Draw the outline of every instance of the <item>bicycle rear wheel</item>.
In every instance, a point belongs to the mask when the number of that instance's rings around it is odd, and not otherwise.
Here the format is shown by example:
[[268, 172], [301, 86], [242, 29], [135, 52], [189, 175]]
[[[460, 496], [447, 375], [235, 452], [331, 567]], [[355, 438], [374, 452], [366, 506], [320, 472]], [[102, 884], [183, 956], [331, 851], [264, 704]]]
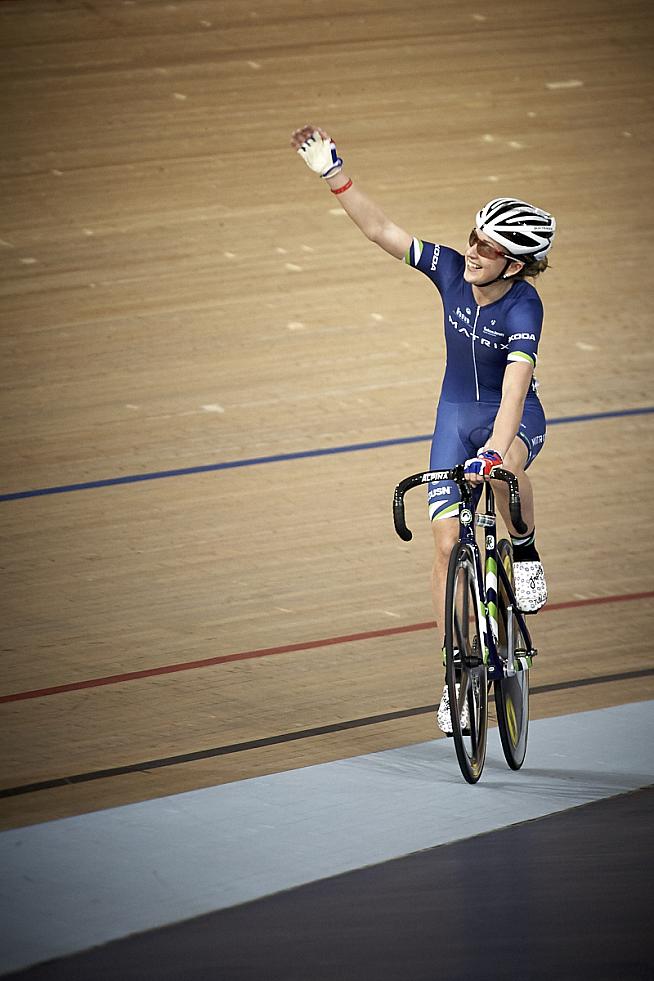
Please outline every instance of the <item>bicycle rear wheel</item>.
[[[513, 613], [508, 610], [511, 600], [498, 574], [498, 607], [499, 651], [501, 659], [505, 662], [509, 654], [509, 637], [511, 633], [516, 674], [495, 681], [494, 694], [501, 742], [505, 759], [511, 769], [518, 770], [523, 764], [526, 755], [529, 717], [529, 675], [526, 644]], [[513, 561], [511, 544], [505, 539], [498, 542], [498, 559], [504, 567], [510, 582], [513, 586]]]
[[[488, 695], [487, 668], [483, 658], [483, 644], [480, 636], [474, 559], [471, 547], [459, 543], [453, 548], [449, 563], [446, 590], [445, 625], [446, 675], [454, 742], [460, 769], [467, 782], [476, 783], [481, 776], [486, 756]], [[464, 706], [468, 707], [468, 725], [463, 718]]]

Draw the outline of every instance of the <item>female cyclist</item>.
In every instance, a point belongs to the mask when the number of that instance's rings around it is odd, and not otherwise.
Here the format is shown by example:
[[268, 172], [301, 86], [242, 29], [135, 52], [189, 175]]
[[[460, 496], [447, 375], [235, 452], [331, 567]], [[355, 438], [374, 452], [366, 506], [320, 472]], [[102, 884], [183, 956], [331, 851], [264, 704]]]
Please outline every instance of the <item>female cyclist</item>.
[[[395, 257], [424, 273], [438, 289], [444, 306], [446, 364], [430, 455], [430, 470], [446, 470], [464, 461], [467, 480], [479, 486], [491, 476], [492, 467], [503, 465], [518, 476], [524, 519], [530, 531], [520, 537], [510, 522], [506, 485], [498, 482], [495, 489], [499, 509], [507, 525], [513, 545], [516, 600], [523, 612], [536, 612], [547, 600], [544, 572], [536, 546], [533, 494], [530, 479], [525, 472], [543, 446], [546, 427], [534, 372], [543, 316], [542, 304], [534, 287], [526, 281], [544, 271], [555, 231], [553, 216], [523, 201], [511, 198], [495, 198], [479, 210], [464, 253], [413, 237], [391, 221], [343, 172], [343, 163], [330, 136], [321, 128], [307, 125], [293, 132], [291, 143], [312, 171], [320, 175], [351, 219], [367, 238]], [[444, 595], [449, 555], [458, 535], [458, 515], [460, 496], [456, 483], [443, 480], [429, 485], [428, 504], [435, 544], [432, 589], [437, 622], [444, 625]], [[438, 713], [438, 725], [446, 732], [451, 731], [446, 687]]]

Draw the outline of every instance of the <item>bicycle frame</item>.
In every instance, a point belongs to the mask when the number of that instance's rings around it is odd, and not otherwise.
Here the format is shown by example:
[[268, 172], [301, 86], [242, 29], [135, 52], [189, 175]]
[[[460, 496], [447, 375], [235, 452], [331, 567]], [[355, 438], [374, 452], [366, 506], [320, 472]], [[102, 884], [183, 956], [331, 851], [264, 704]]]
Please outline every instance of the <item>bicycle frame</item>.
[[[413, 536], [405, 524], [403, 496], [411, 487], [439, 480], [452, 480], [456, 482], [461, 494], [461, 504], [459, 510], [459, 541], [470, 547], [474, 559], [474, 570], [480, 629], [483, 633], [483, 657], [489, 680], [494, 681], [504, 677], [510, 677], [531, 666], [531, 660], [536, 654], [523, 614], [517, 609], [513, 587], [498, 554], [494, 494], [489, 482], [485, 483], [485, 513], [477, 513], [474, 490], [465, 478], [463, 466], [459, 465], [451, 470], [425, 472], [406, 478], [396, 487], [393, 505], [395, 527], [399, 537], [408, 542]], [[505, 481], [509, 487], [509, 505], [513, 524], [519, 532], [527, 530], [520, 513], [517, 480], [512, 473], [496, 467], [491, 478]], [[498, 583], [500, 579], [509, 602], [507, 606], [507, 660], [502, 660], [499, 650], [499, 632]], [[513, 640], [516, 623], [526, 645], [525, 653], [515, 657]], [[477, 526], [485, 528], [485, 546], [483, 567], [475, 532]]]
[[[517, 671], [531, 666], [531, 659], [537, 653], [532, 647], [531, 638], [522, 613], [517, 609], [513, 587], [505, 568], [499, 558], [497, 547], [497, 525], [493, 490], [490, 484], [485, 483], [485, 512], [480, 514], [474, 505], [474, 493], [462, 493], [462, 503], [459, 514], [459, 539], [471, 548], [475, 561], [476, 590], [479, 604], [479, 623], [484, 625], [483, 650], [489, 680], [493, 681], [504, 676], [513, 676]], [[501, 659], [499, 649], [499, 625], [498, 588], [500, 580], [509, 601], [507, 605], [507, 660]], [[527, 646], [525, 654], [515, 657], [513, 643], [516, 623]], [[479, 545], [476, 540], [474, 527], [483, 527], [485, 540], [483, 570]]]

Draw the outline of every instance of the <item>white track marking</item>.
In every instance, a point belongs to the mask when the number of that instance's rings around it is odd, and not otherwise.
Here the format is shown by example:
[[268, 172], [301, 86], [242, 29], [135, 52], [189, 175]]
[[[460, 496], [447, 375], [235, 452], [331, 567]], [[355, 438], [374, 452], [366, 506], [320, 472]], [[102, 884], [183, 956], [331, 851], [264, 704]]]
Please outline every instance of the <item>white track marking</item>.
[[290, 271], [297, 272], [298, 272], [302, 271], [302, 267], [293, 263], [285, 263], [285, 268]]
[[200, 406], [205, 412], [216, 413], [225, 413], [225, 408], [218, 404], [208, 404]]
[[583, 81], [576, 79], [571, 79], [567, 80], [564, 80], [546, 83], [546, 88], [551, 90], [568, 89], [580, 87], [584, 85]]

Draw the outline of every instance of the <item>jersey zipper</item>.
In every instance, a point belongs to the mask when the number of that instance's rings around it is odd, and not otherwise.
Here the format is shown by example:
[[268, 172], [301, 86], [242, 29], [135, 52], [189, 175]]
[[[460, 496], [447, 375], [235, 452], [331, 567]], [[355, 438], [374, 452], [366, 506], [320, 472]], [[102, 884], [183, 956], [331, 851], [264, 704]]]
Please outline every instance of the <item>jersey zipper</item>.
[[479, 403], [480, 399], [478, 377], [474, 343], [476, 335], [476, 328], [480, 312], [480, 306], [477, 305], [476, 313], [473, 327], [471, 344], [472, 342], [472, 357], [474, 370], [476, 391], [476, 399]]

